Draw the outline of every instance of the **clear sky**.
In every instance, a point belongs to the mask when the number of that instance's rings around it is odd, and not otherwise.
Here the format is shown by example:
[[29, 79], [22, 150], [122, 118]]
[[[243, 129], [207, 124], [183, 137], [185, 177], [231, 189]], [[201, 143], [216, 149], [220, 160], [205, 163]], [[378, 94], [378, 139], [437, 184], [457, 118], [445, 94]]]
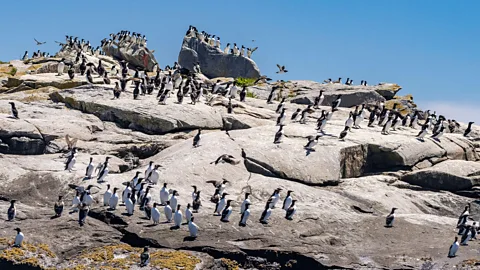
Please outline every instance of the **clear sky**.
[[[300, 79], [322, 81], [327, 78], [352, 78], [356, 84], [365, 79], [371, 84], [385, 81], [399, 83], [403, 88], [399, 94], [411, 93], [422, 109], [428, 108], [440, 111], [449, 117], [465, 121], [473, 119], [480, 125], [480, 90], [478, 84], [480, 72], [480, 22], [479, 17], [480, 1], [407, 0], [397, 1], [374, 0], [364, 1], [279, 0], [207, 1], [159, 1], [155, 0], [127, 1], [120, 0], [112, 1], [16, 1], [2, 2], [0, 56], [3, 61], [20, 58], [25, 50], [32, 51], [38, 49], [52, 53], [58, 50], [54, 40], [63, 41], [67, 34], [90, 40], [95, 46], [109, 34], [123, 29], [142, 33], [147, 36], [149, 49], [155, 50], [155, 55], [162, 67], [177, 60], [183, 37], [190, 23], [199, 29], [220, 36], [223, 48], [228, 42], [248, 47], [259, 46], [258, 50], [252, 56], [263, 73], [275, 79], [294, 80]], [[275, 75], [277, 63], [285, 65], [289, 73], [279, 76]], [[33, 37], [48, 44], [36, 47]]]

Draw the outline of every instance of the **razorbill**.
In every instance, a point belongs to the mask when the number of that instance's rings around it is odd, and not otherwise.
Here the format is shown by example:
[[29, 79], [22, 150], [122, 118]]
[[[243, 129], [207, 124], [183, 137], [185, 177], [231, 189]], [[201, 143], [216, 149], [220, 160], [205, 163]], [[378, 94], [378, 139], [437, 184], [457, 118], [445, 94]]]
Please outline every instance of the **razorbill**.
[[290, 206], [286, 211], [285, 219], [286, 218], [288, 220], [293, 220], [293, 216], [296, 212], [296, 204], [295, 206], [296, 200], [292, 200], [292, 204]]
[[246, 206], [246, 205], [251, 203], [250, 199], [248, 198], [250, 194], [251, 193], [246, 192], [248, 193], [245, 193], [245, 198], [243, 202], [242, 203], [240, 211], [240, 214], [243, 214], [244, 210], [245, 212]]
[[315, 97], [314, 102], [314, 108], [317, 109], [318, 109], [321, 104], [322, 104], [325, 97], [323, 93], [325, 91], [321, 90], [320, 91], [319, 95]]
[[284, 200], [282, 208], [284, 210], [288, 210], [288, 209], [291, 205], [292, 204], [292, 200], [291, 193], [293, 193], [293, 191], [292, 190], [288, 190], [287, 193], [287, 195]]
[[282, 124], [277, 132], [276, 132], [274, 140], [274, 144], [278, 144], [282, 142], [284, 132], [283, 134], [283, 126]]
[[221, 215], [221, 219], [219, 219], [223, 222], [229, 222], [229, 218], [232, 212], [232, 208], [231, 204], [232, 200], [227, 200], [226, 206], [225, 207], [222, 211]]
[[221, 216], [221, 214], [225, 207], [227, 202], [226, 195], [228, 195], [228, 193], [223, 193], [221, 196], [220, 200], [216, 203], [215, 209], [214, 211], [214, 215], [219, 216]]
[[336, 99], [332, 102], [332, 112], [336, 111], [340, 105], [341, 103], [341, 99], [342, 95], [338, 95]]
[[144, 247], [144, 251], [141, 253], [140, 258], [140, 267], [143, 267], [148, 266], [148, 265], [150, 261], [150, 256], [149, 249], [148, 247]]
[[265, 206], [264, 211], [262, 213], [259, 221], [263, 224], [268, 224], [268, 220], [271, 214], [271, 211], [269, 202], [267, 202]]
[[393, 225], [395, 217], [395, 210], [397, 210], [397, 208], [392, 208], [391, 212], [390, 213], [386, 218], [386, 227], [393, 227]]
[[195, 199], [192, 204], [193, 213], [198, 213], [198, 211], [201, 205], [201, 199], [200, 195], [201, 191], [197, 191], [197, 195]]
[[279, 194], [282, 189], [280, 188], [278, 188], [274, 190], [274, 192], [268, 200], [270, 204], [270, 208], [274, 209], [276, 206], [276, 205], [280, 199], [280, 194]]
[[248, 202], [245, 206], [245, 210], [244, 211], [241, 215], [240, 222], [239, 221], [239, 226], [245, 227], [247, 224], [248, 219], [250, 215], [250, 211], [249, 207], [250, 205]]
[[283, 107], [280, 114], [277, 119], [276, 124], [278, 126], [283, 126], [285, 125], [284, 122], [286, 118], [286, 110], [288, 110], [284, 107]]

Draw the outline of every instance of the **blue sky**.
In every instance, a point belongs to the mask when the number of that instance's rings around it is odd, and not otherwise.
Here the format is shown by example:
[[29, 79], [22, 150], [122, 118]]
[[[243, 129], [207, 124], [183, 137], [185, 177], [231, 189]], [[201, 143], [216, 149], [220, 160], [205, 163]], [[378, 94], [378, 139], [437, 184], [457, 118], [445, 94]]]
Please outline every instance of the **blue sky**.
[[[283, 0], [269, 1], [248, 0], [240, 1], [147, 1], [61, 1], [53, 0], [36, 4], [29, 1], [8, 1], [2, 4], [2, 16], [3, 22], [0, 28], [3, 37], [0, 43], [0, 60], [19, 59], [25, 50], [32, 51], [38, 49], [32, 38], [48, 42], [40, 49], [52, 53], [58, 49], [53, 40], [63, 41], [66, 34], [85, 38], [95, 45], [110, 33], [125, 29], [146, 34], [149, 48], [155, 50], [156, 57], [162, 66], [173, 63], [177, 59], [183, 36], [190, 24], [221, 37], [222, 45], [235, 42], [239, 45], [260, 47], [253, 56], [262, 73], [277, 79], [300, 79], [322, 81], [327, 78], [350, 77], [357, 83], [365, 78], [371, 85], [382, 81], [399, 83], [404, 89], [398, 94], [412, 93], [420, 107], [441, 110], [446, 116], [466, 121], [472, 118], [471, 113], [476, 112], [474, 118], [480, 124], [480, 107], [476, 104], [480, 99], [480, 93], [477, 80], [480, 70], [480, 23], [478, 19], [480, 1], [405, 0], [401, 1], [322, 1], [318, 0], [292, 1]], [[289, 71], [286, 75], [276, 76], [275, 72], [277, 63], [285, 65]]]

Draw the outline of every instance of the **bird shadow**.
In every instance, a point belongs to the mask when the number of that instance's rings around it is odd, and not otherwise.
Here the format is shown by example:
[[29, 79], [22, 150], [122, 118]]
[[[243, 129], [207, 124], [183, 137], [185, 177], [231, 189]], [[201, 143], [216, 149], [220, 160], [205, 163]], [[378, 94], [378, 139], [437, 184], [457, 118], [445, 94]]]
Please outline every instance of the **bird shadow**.
[[51, 220], [59, 218], [61, 216], [57, 216], [55, 215], [50, 217]]
[[149, 218], [145, 217], [140, 217], [140, 219], [147, 220], [151, 220]]
[[181, 224], [183, 225], [188, 225], [188, 222], [184, 222], [184, 223]]
[[425, 140], [424, 139], [416, 138], [417, 140], [421, 142], [425, 142]]
[[155, 227], [159, 225], [160, 224], [156, 224], [154, 223], [152, 224], [146, 225], [143, 227]]
[[438, 142], [441, 142], [441, 140], [437, 138], [432, 138], [432, 140], [434, 140]]
[[86, 181], [91, 179], [92, 178], [85, 177], [81, 180], [84, 181]]
[[176, 230], [180, 229], [180, 226], [172, 226], [171, 225], [170, 230]]
[[393, 228], [393, 226], [384, 225], [384, 228]]
[[133, 216], [133, 214], [125, 213], [121, 213], [122, 216], [129, 216], [127, 217]]
[[315, 150], [311, 149], [306, 149], [306, 156], [308, 156], [313, 152], [315, 152]]
[[188, 236], [186, 237], [184, 237], [183, 241], [185, 242], [189, 241], [188, 242], [196, 240], [196, 237]]

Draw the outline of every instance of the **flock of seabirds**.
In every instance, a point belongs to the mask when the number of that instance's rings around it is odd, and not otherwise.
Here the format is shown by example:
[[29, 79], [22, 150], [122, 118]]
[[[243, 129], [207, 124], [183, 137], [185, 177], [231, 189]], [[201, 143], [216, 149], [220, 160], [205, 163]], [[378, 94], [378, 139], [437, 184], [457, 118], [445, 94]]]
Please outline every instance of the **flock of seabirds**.
[[[160, 67], [155, 66], [156, 74], [153, 78], [136, 68], [133, 77], [129, 76], [128, 62], [120, 61], [120, 70], [113, 65], [110, 70], [103, 66], [101, 59], [96, 67], [93, 63], [87, 63], [85, 55], [97, 56], [104, 53], [101, 49], [112, 44], [121, 47], [141, 46], [146, 47], [147, 37], [138, 33], [127, 31], [122, 31], [110, 35], [110, 39], [104, 39], [99, 47], [93, 49], [90, 42], [67, 35], [65, 43], [57, 42], [62, 46], [61, 51], [77, 51], [75, 61], [63, 59], [58, 64], [58, 75], [62, 77], [65, 65], [69, 66], [68, 75], [72, 80], [75, 75], [75, 65], [79, 66], [80, 76], [86, 76], [88, 82], [93, 83], [92, 74], [96, 73], [103, 78], [105, 84], [111, 84], [110, 78], [116, 79], [114, 91], [114, 99], [120, 98], [120, 94], [126, 91], [128, 81], [134, 82], [133, 98], [137, 99], [139, 95], [152, 95], [154, 91], [158, 91], [156, 97], [160, 104], [166, 105], [167, 97], [176, 90], [177, 103], [182, 103], [184, 96], [190, 95], [192, 105], [200, 101], [206, 92], [205, 101], [210, 106], [214, 100], [228, 98], [227, 113], [233, 113], [232, 99], [236, 99], [238, 93], [240, 102], [245, 102], [246, 86], [240, 90], [236, 82], [222, 83], [219, 79], [209, 90], [195, 80], [195, 74], [201, 73], [199, 63], [195, 64], [193, 72], [183, 69], [176, 61], [172, 67], [166, 66], [167, 74], [162, 73]], [[187, 204], [184, 216], [178, 201], [178, 191], [168, 188], [165, 182], [160, 192], [160, 202], [153, 202], [150, 189], [160, 181], [159, 166], [151, 161], [146, 169], [142, 178], [139, 171], [131, 181], [124, 183], [126, 186], [120, 195], [118, 187], [113, 188], [108, 184], [101, 203], [112, 211], [117, 209], [122, 201], [128, 215], [133, 215], [136, 206], [155, 224], [159, 224], [163, 212], [166, 222], [174, 222], [173, 229], [179, 229], [185, 219], [191, 238], [196, 239], [199, 228], [194, 222], [194, 214], [199, 212], [202, 204], [201, 193], [196, 186], [192, 186], [191, 203]], [[364, 120], [368, 120], [367, 127], [380, 126], [384, 135], [400, 127], [416, 129], [421, 127], [416, 139], [423, 141], [428, 133], [432, 132], [431, 138], [438, 141], [445, 132], [455, 133], [460, 126], [455, 120], [451, 120], [428, 110], [424, 112], [416, 111], [403, 117], [395, 105], [392, 109], [387, 109], [383, 102], [373, 105], [362, 104], [349, 113], [344, 129], [339, 136], [339, 140], [344, 140], [350, 130], [360, 128]], [[469, 203], [459, 217], [457, 225], [460, 243], [456, 237], [448, 252], [448, 257], [455, 257], [460, 245], [466, 245], [477, 236], [480, 228], [475, 221], [469, 226], [471, 208]], [[233, 211], [232, 200], [227, 199], [226, 187], [230, 181], [224, 179], [220, 181], [206, 181], [214, 185], [215, 191], [210, 201], [215, 203], [214, 215], [219, 216], [221, 222], [228, 222]], [[72, 202], [71, 213], [78, 212], [78, 221], [80, 226], [84, 225], [89, 210], [95, 201], [90, 192], [94, 185], [84, 186], [69, 185], [77, 191]], [[324, 129], [341, 104], [342, 94], [331, 103], [331, 111], [322, 110], [316, 126], [317, 136], [308, 136], [308, 141], [304, 148], [308, 151], [313, 151], [319, 139], [325, 134]], [[290, 117], [290, 121], [305, 124], [309, 115], [320, 109], [325, 98], [324, 91], [320, 91], [313, 103], [304, 109], [297, 108]], [[109, 172], [109, 156], [95, 167], [92, 157], [86, 169], [85, 180], [92, 179], [96, 172], [97, 183], [105, 182]], [[287, 98], [282, 98], [276, 109], [278, 116], [276, 123], [279, 128], [274, 137], [273, 143], [278, 144], [282, 142], [287, 116], [285, 104]], [[259, 218], [260, 223], [267, 224], [272, 212], [279, 202], [282, 189], [277, 187], [265, 203], [265, 207]], [[194, 26], [190, 26], [185, 37], [193, 37], [220, 49], [220, 39], [203, 31], [199, 33]], [[293, 190], [288, 190], [281, 207], [287, 220], [292, 220], [297, 210], [296, 201], [292, 196]], [[240, 217], [239, 226], [246, 226], [251, 215], [249, 193], [245, 193], [245, 198], [239, 209]], [[77, 150], [75, 146], [76, 139], [69, 141], [68, 134], [66, 139], [70, 150], [65, 165], [65, 170], [71, 171], [76, 163]], [[60, 217], [64, 209], [63, 195], [59, 197], [54, 206], [55, 217]], [[224, 52], [243, 56], [244, 45], [239, 50], [235, 43], [232, 49], [228, 43]], [[16, 219], [16, 200], [12, 200], [7, 214], [9, 221]], [[268, 104], [274, 103], [275, 94], [277, 90], [281, 89], [283, 81], [273, 87], [267, 99]], [[386, 218], [386, 227], [393, 227], [396, 208], [393, 208]], [[225, 162], [236, 165], [232, 155], [222, 155], [214, 163]], [[13, 246], [20, 246], [24, 238], [21, 228], [16, 228], [17, 234]], [[141, 256], [141, 265], [147, 265], [150, 257], [146, 246]], [[193, 139], [193, 147], [201, 147], [201, 128]], [[12, 116], [17, 119], [20, 117], [14, 103], [10, 101]], [[467, 138], [472, 130], [472, 121], [463, 134]], [[341, 78], [335, 81], [328, 79], [323, 83], [342, 84]], [[288, 72], [284, 66], [277, 65], [279, 74]], [[267, 76], [262, 76], [254, 83], [270, 81]], [[247, 58], [258, 48], [247, 48]], [[39, 52], [34, 53], [34, 58], [46, 56]], [[353, 81], [348, 78], [344, 84], [352, 85]], [[362, 80], [360, 85], [367, 86], [367, 81]], [[246, 157], [242, 148], [242, 158]], [[45, 43], [36, 41], [39, 46]], [[24, 60], [29, 57], [26, 51]], [[226, 134], [230, 136], [227, 129]]]

